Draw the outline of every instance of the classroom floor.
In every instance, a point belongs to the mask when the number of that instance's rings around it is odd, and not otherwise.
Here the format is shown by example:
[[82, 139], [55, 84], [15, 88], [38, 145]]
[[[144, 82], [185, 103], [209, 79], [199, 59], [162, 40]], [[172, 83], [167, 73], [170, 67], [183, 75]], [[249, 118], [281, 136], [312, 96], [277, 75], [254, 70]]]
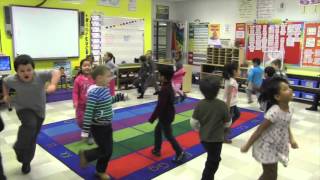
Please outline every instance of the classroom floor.
[[[290, 157], [289, 166], [285, 168], [279, 163], [278, 176], [278, 180], [320, 180], [320, 111], [316, 112], [307, 111], [304, 109], [310, 105], [292, 102], [295, 111], [292, 123], [292, 131], [299, 145], [299, 149], [295, 150], [290, 149]], [[12, 146], [16, 139], [17, 130], [20, 124], [16, 116], [15, 111], [10, 112], [2, 109], [1, 114], [6, 126], [4, 131], [0, 135], [0, 147], [3, 159], [2, 161], [8, 180], [32, 180], [39, 179], [54, 180], [58, 179], [69, 180], [77, 180], [81, 178], [58, 160], [37, 145], [36, 155], [31, 164], [32, 171], [27, 175], [21, 175], [21, 164], [17, 162]], [[240, 147], [249, 137], [254, 130], [251, 130], [242, 134], [234, 139], [232, 144], [224, 144], [222, 152], [222, 160], [219, 168], [215, 176], [217, 180], [254, 180], [258, 178], [262, 172], [261, 165], [254, 160], [251, 155], [251, 150], [246, 154], [240, 153]], [[170, 179], [185, 180], [197, 180], [201, 178], [201, 174], [206, 160], [206, 153], [196, 158], [155, 178], [157, 180], [166, 180]], [[74, 118], [74, 112], [71, 100], [47, 104], [47, 117], [44, 123], [46, 124], [72, 118]], [[156, 100], [156, 96], [152, 96], [153, 88], [149, 88], [144, 99], [140, 100], [135, 99], [137, 95], [135, 90], [124, 91], [129, 95], [130, 100], [128, 101], [115, 104], [114, 108], [121, 108]], [[239, 107], [258, 110], [258, 105], [255, 103], [248, 105], [245, 94], [240, 93], [239, 98]], [[193, 86], [192, 92], [187, 95], [191, 97], [201, 98], [199, 91], [197, 86]], [[222, 89], [219, 95], [224, 94]]]

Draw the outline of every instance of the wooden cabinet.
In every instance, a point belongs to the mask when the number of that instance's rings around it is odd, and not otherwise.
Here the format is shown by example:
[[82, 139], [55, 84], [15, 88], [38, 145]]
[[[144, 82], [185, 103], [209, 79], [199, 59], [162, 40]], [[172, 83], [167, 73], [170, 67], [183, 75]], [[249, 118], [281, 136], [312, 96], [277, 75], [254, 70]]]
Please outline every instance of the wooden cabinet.
[[133, 85], [134, 80], [138, 77], [138, 73], [140, 69], [140, 64], [120, 64], [118, 68], [116, 80], [117, 84], [117, 89], [119, 90], [124, 89], [128, 89], [135, 88]]

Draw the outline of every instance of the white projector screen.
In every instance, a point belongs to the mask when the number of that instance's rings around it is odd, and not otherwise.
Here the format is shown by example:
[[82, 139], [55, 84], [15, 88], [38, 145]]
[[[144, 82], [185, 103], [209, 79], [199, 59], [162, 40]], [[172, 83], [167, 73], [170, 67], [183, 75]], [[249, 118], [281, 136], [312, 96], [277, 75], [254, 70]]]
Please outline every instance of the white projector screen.
[[79, 28], [78, 11], [74, 10], [58, 9], [12, 6], [11, 5], [13, 37], [14, 55], [15, 57], [20, 54], [27, 54], [36, 59], [56, 58], [79, 57]]

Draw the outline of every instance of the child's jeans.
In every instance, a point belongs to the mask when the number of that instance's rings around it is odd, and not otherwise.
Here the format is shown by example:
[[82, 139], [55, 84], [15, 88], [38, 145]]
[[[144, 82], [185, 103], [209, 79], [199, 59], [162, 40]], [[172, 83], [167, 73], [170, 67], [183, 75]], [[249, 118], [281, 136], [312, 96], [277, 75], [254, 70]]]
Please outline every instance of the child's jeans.
[[221, 159], [220, 155], [221, 157], [222, 142], [201, 142], [204, 148], [207, 152], [207, 161], [206, 159], [205, 167], [203, 171], [201, 180], [213, 180], [214, 178], [215, 173], [217, 170], [219, 166]]
[[103, 126], [93, 125], [91, 127], [91, 132], [95, 141], [97, 145], [97, 147], [89, 150], [84, 151], [84, 155], [85, 155], [87, 161], [90, 162], [96, 160], [97, 160], [96, 167], [96, 171], [99, 173], [104, 173], [108, 165], [108, 163], [112, 154], [113, 144], [112, 126], [110, 125]]
[[240, 116], [240, 112], [239, 108], [235, 105], [235, 106], [230, 107], [230, 113], [232, 121], [233, 124]]

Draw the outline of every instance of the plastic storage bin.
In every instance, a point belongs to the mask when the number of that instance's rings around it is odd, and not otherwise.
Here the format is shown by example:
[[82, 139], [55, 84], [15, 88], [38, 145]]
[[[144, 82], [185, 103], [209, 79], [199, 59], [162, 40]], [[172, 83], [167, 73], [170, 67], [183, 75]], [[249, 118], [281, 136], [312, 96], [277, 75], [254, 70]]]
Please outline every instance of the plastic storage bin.
[[302, 92], [298, 91], [293, 91], [293, 96], [297, 98], [300, 98]]
[[312, 100], [314, 99], [315, 94], [311, 93], [302, 92], [302, 98]]
[[301, 80], [301, 86], [302, 86], [310, 88], [317, 88], [318, 86], [318, 85], [317, 81], [307, 80]]
[[300, 83], [300, 79], [292, 78], [288, 78], [288, 81], [290, 85], [299, 85]]

